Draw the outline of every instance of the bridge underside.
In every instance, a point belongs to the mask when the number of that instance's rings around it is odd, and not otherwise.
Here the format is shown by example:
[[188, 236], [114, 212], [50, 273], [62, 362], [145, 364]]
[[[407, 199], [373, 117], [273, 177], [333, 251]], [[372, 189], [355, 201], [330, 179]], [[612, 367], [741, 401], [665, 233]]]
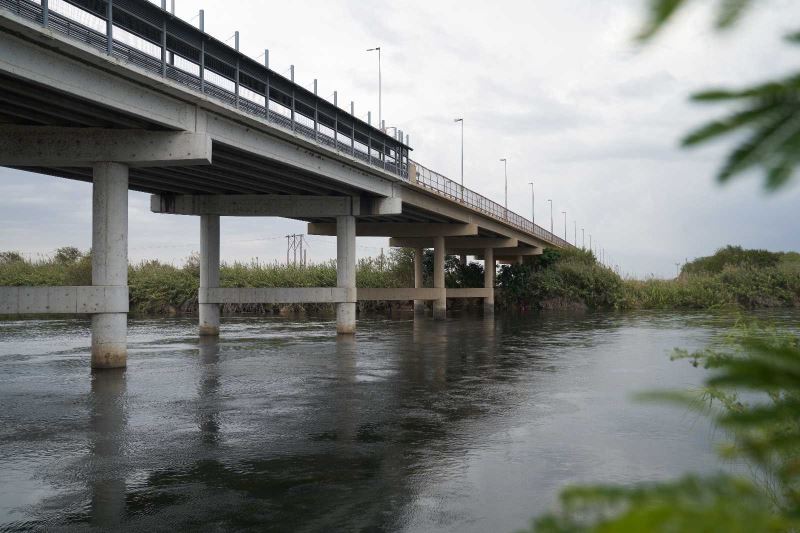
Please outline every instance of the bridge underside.
[[[240, 111], [237, 93], [235, 106], [189, 91], [186, 87], [112, 56], [4, 12], [0, 6], [0, 166], [93, 183], [93, 270], [91, 287], [0, 288], [0, 313], [41, 313], [88, 312], [93, 315], [92, 363], [96, 368], [126, 365], [127, 269], [127, 190], [153, 194], [153, 212], [197, 216], [200, 227], [200, 334], [219, 334], [219, 304], [325, 302], [337, 305], [337, 332], [354, 333], [356, 301], [365, 299], [414, 300], [417, 312], [431, 300], [435, 319], [445, 318], [446, 298], [483, 298], [485, 312], [493, 313], [495, 261], [521, 262], [523, 257], [539, 254], [548, 241], [542, 235], [498, 215], [496, 203], [489, 210], [477, 208], [461, 197], [417, 182], [416, 166], [406, 158], [408, 147], [337, 109], [332, 114], [352, 123], [350, 145], [340, 143], [334, 133], [335, 150], [313, 137], [324, 124], [317, 116], [310, 141], [307, 126], [294, 124], [294, 101], [302, 105], [302, 87], [291, 85], [292, 121], [289, 127], [266, 119]], [[219, 287], [220, 216], [279, 216], [309, 222], [309, 233], [337, 236], [337, 287], [293, 289], [223, 289]], [[415, 284], [414, 288], [355, 290], [355, 242], [357, 235], [392, 237], [391, 245], [414, 248]], [[487, 264], [483, 289], [446, 290], [444, 282], [445, 254], [480, 256]], [[423, 249], [434, 248], [434, 287], [422, 287]], [[359, 127], [368, 132], [368, 155], [358, 155], [355, 148]], [[379, 156], [373, 156], [372, 139], [381, 140]], [[394, 149], [393, 171], [385, 161]], [[294, 127], [306, 129], [301, 136]]]

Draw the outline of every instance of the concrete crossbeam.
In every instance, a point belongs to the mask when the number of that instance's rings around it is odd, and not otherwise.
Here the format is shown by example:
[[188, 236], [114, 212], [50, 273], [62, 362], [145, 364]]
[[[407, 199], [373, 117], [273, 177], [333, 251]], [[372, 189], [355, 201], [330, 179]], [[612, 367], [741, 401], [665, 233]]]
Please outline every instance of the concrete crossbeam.
[[275, 288], [228, 288], [200, 287], [198, 294], [200, 304], [235, 304], [254, 303], [277, 304], [322, 303], [352, 303], [356, 301], [356, 289], [329, 287]]
[[[474, 236], [478, 234], [478, 226], [474, 224], [421, 223], [369, 222], [361, 222], [356, 225], [356, 236], [383, 237], [424, 237], [445, 236]], [[308, 223], [308, 235], [336, 235], [336, 229], [335, 224], [325, 223]]]
[[358, 288], [357, 301], [423, 301], [435, 301], [442, 298], [443, 289], [437, 288]]
[[494, 292], [494, 288], [446, 288], [446, 298], [486, 298], [493, 297]]
[[[445, 238], [445, 244], [448, 254], [461, 253], [461, 250], [474, 249], [515, 247], [518, 245], [518, 240], [513, 238], [470, 237], [465, 236], [463, 237], [449, 237]], [[392, 247], [433, 248], [436, 237], [403, 237], [401, 238], [391, 238], [389, 244]]]
[[[379, 198], [340, 196], [266, 195], [151, 195], [151, 211], [155, 213], [186, 215], [247, 216], [270, 216], [290, 218], [317, 217], [398, 215], [402, 213], [402, 201], [399, 197]], [[329, 224], [333, 230], [330, 235], [336, 235], [335, 224]]]
[[112, 161], [126, 164], [132, 167], [210, 165], [212, 157], [212, 141], [208, 135], [195, 133], [89, 128], [75, 128], [32, 126], [0, 126], [0, 166], [73, 167], [91, 167], [95, 162]]
[[127, 313], [129, 309], [128, 286], [95, 286], [11, 287], [5, 286], [0, 288], [0, 314], [77, 314], [114, 313]]
[[[498, 248], [493, 248], [496, 257], [536, 256], [543, 254], [543, 249], [536, 247], [500, 247]], [[462, 254], [478, 256], [482, 256], [485, 250], [481, 248], [468, 248], [462, 249], [452, 248], [448, 248], [448, 253], [453, 254]]]

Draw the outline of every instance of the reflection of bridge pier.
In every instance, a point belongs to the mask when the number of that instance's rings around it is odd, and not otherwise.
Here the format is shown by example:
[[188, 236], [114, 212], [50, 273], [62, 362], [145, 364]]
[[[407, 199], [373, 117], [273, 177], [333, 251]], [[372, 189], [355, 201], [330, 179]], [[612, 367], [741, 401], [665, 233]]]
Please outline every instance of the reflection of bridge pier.
[[[127, 278], [128, 190], [150, 193], [152, 212], [199, 217], [201, 248], [201, 277], [198, 295], [200, 336], [219, 335], [221, 303], [327, 303], [336, 305], [338, 334], [355, 333], [357, 300], [413, 300], [418, 311], [425, 300], [433, 302], [433, 318], [444, 319], [447, 298], [483, 298], [487, 312], [493, 310], [493, 281], [480, 288], [445, 289], [444, 266], [446, 254], [485, 256], [488, 264], [540, 253], [544, 246], [565, 247], [570, 244], [524, 218], [411, 160], [407, 137], [397, 130], [393, 135], [355, 116], [353, 103], [349, 112], [303, 87], [146, 0], [69, 1], [80, 16], [60, 11], [60, 5], [30, 0], [4, 0], [0, 12], [0, 165], [93, 183], [92, 286], [80, 287], [0, 287], [0, 314], [92, 314], [91, 367], [110, 368], [126, 366], [128, 295]], [[337, 287], [287, 288], [220, 288], [220, 216], [283, 217], [307, 222], [311, 234], [337, 236]], [[355, 290], [356, 240], [358, 235], [391, 237], [391, 245], [413, 247], [419, 265], [423, 248], [435, 248], [434, 287], [424, 288], [418, 275], [412, 288]], [[114, 39], [115, 35], [135, 34], [137, 41]]]
[[219, 438], [220, 424], [219, 418], [218, 393], [220, 385], [219, 364], [219, 339], [214, 336], [201, 336], [199, 342], [200, 363], [202, 364], [200, 380], [198, 387], [198, 424], [202, 440], [205, 444], [216, 444]]
[[125, 400], [126, 386], [124, 369], [116, 369], [104, 372], [93, 372], [91, 384], [91, 403], [92, 407], [90, 423], [91, 433], [90, 450], [91, 460], [94, 470], [91, 475], [91, 521], [94, 526], [105, 529], [119, 525], [125, 517], [126, 499], [126, 484], [123, 475], [124, 445], [126, 426]]

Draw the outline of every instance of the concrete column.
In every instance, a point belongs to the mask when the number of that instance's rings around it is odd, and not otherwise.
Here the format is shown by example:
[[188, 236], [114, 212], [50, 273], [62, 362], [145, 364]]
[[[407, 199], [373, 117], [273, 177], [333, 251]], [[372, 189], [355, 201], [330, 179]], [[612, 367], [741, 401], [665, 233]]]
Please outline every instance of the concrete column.
[[460, 257], [460, 263], [462, 266], [466, 266], [467, 264], [467, 255], [465, 254], [461, 254]]
[[495, 274], [495, 269], [494, 250], [491, 248], [486, 248], [484, 254], [485, 267], [484, 278], [484, 288], [493, 288], [490, 296], [484, 299], [484, 315], [490, 315], [494, 313], [494, 296]]
[[[423, 287], [423, 265], [424, 249], [420, 248], [414, 248], [414, 270], [415, 288], [419, 289]], [[425, 305], [424, 300], [414, 300], [414, 310], [415, 314], [424, 314], [425, 310]]]
[[516, 265], [521, 266], [523, 265], [523, 255], [522, 257], [521, 255], [516, 257], [515, 262]]
[[[356, 277], [356, 218], [352, 216], [337, 216], [337, 287], [353, 289], [353, 294], [355, 297]], [[337, 334], [354, 334], [356, 325], [356, 305], [355, 298], [353, 302], [337, 303]]]
[[[92, 255], [92, 286], [112, 286], [127, 287], [128, 281], [128, 184], [129, 172], [127, 166], [119, 163], [96, 163], [93, 168]], [[92, 369], [126, 367], [127, 351], [127, 313], [102, 313], [92, 315], [91, 362]]]
[[445, 239], [441, 235], [434, 238], [434, 287], [443, 289], [441, 297], [434, 301], [433, 310], [433, 316], [435, 320], [444, 320], [446, 317], [446, 297], [444, 296], [445, 282]]
[[[219, 286], [220, 250], [220, 217], [216, 215], [201, 215], [200, 222], [200, 289]], [[220, 321], [220, 304], [212, 304], [200, 303], [199, 308], [199, 336], [218, 336]]]

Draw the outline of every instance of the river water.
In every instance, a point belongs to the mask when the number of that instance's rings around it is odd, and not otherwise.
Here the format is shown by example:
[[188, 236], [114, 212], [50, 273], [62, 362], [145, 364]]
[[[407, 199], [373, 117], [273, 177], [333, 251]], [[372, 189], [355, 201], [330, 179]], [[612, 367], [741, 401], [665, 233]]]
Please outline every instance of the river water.
[[[128, 370], [90, 373], [88, 366], [89, 320], [0, 320], [0, 530], [82, 530], [94, 527], [139, 530], [180, 529], [306, 531], [508, 531], [527, 526], [532, 517], [552, 507], [562, 486], [584, 482], [624, 483], [669, 478], [691, 471], [708, 472], [732, 467], [717, 460], [712, 447], [720, 437], [704, 418], [679, 408], [637, 402], [631, 397], [638, 391], [698, 386], [704, 371], [668, 359], [673, 347], [697, 349], [725, 333], [737, 315], [648, 313], [574, 315], [555, 313], [489, 320], [463, 315], [442, 323], [405, 317], [360, 319], [355, 340], [337, 340], [332, 320], [265, 317], [224, 318], [220, 341], [198, 341], [194, 319], [130, 319]], [[771, 312], [768, 319], [791, 326], [798, 324], [798, 312]]]

